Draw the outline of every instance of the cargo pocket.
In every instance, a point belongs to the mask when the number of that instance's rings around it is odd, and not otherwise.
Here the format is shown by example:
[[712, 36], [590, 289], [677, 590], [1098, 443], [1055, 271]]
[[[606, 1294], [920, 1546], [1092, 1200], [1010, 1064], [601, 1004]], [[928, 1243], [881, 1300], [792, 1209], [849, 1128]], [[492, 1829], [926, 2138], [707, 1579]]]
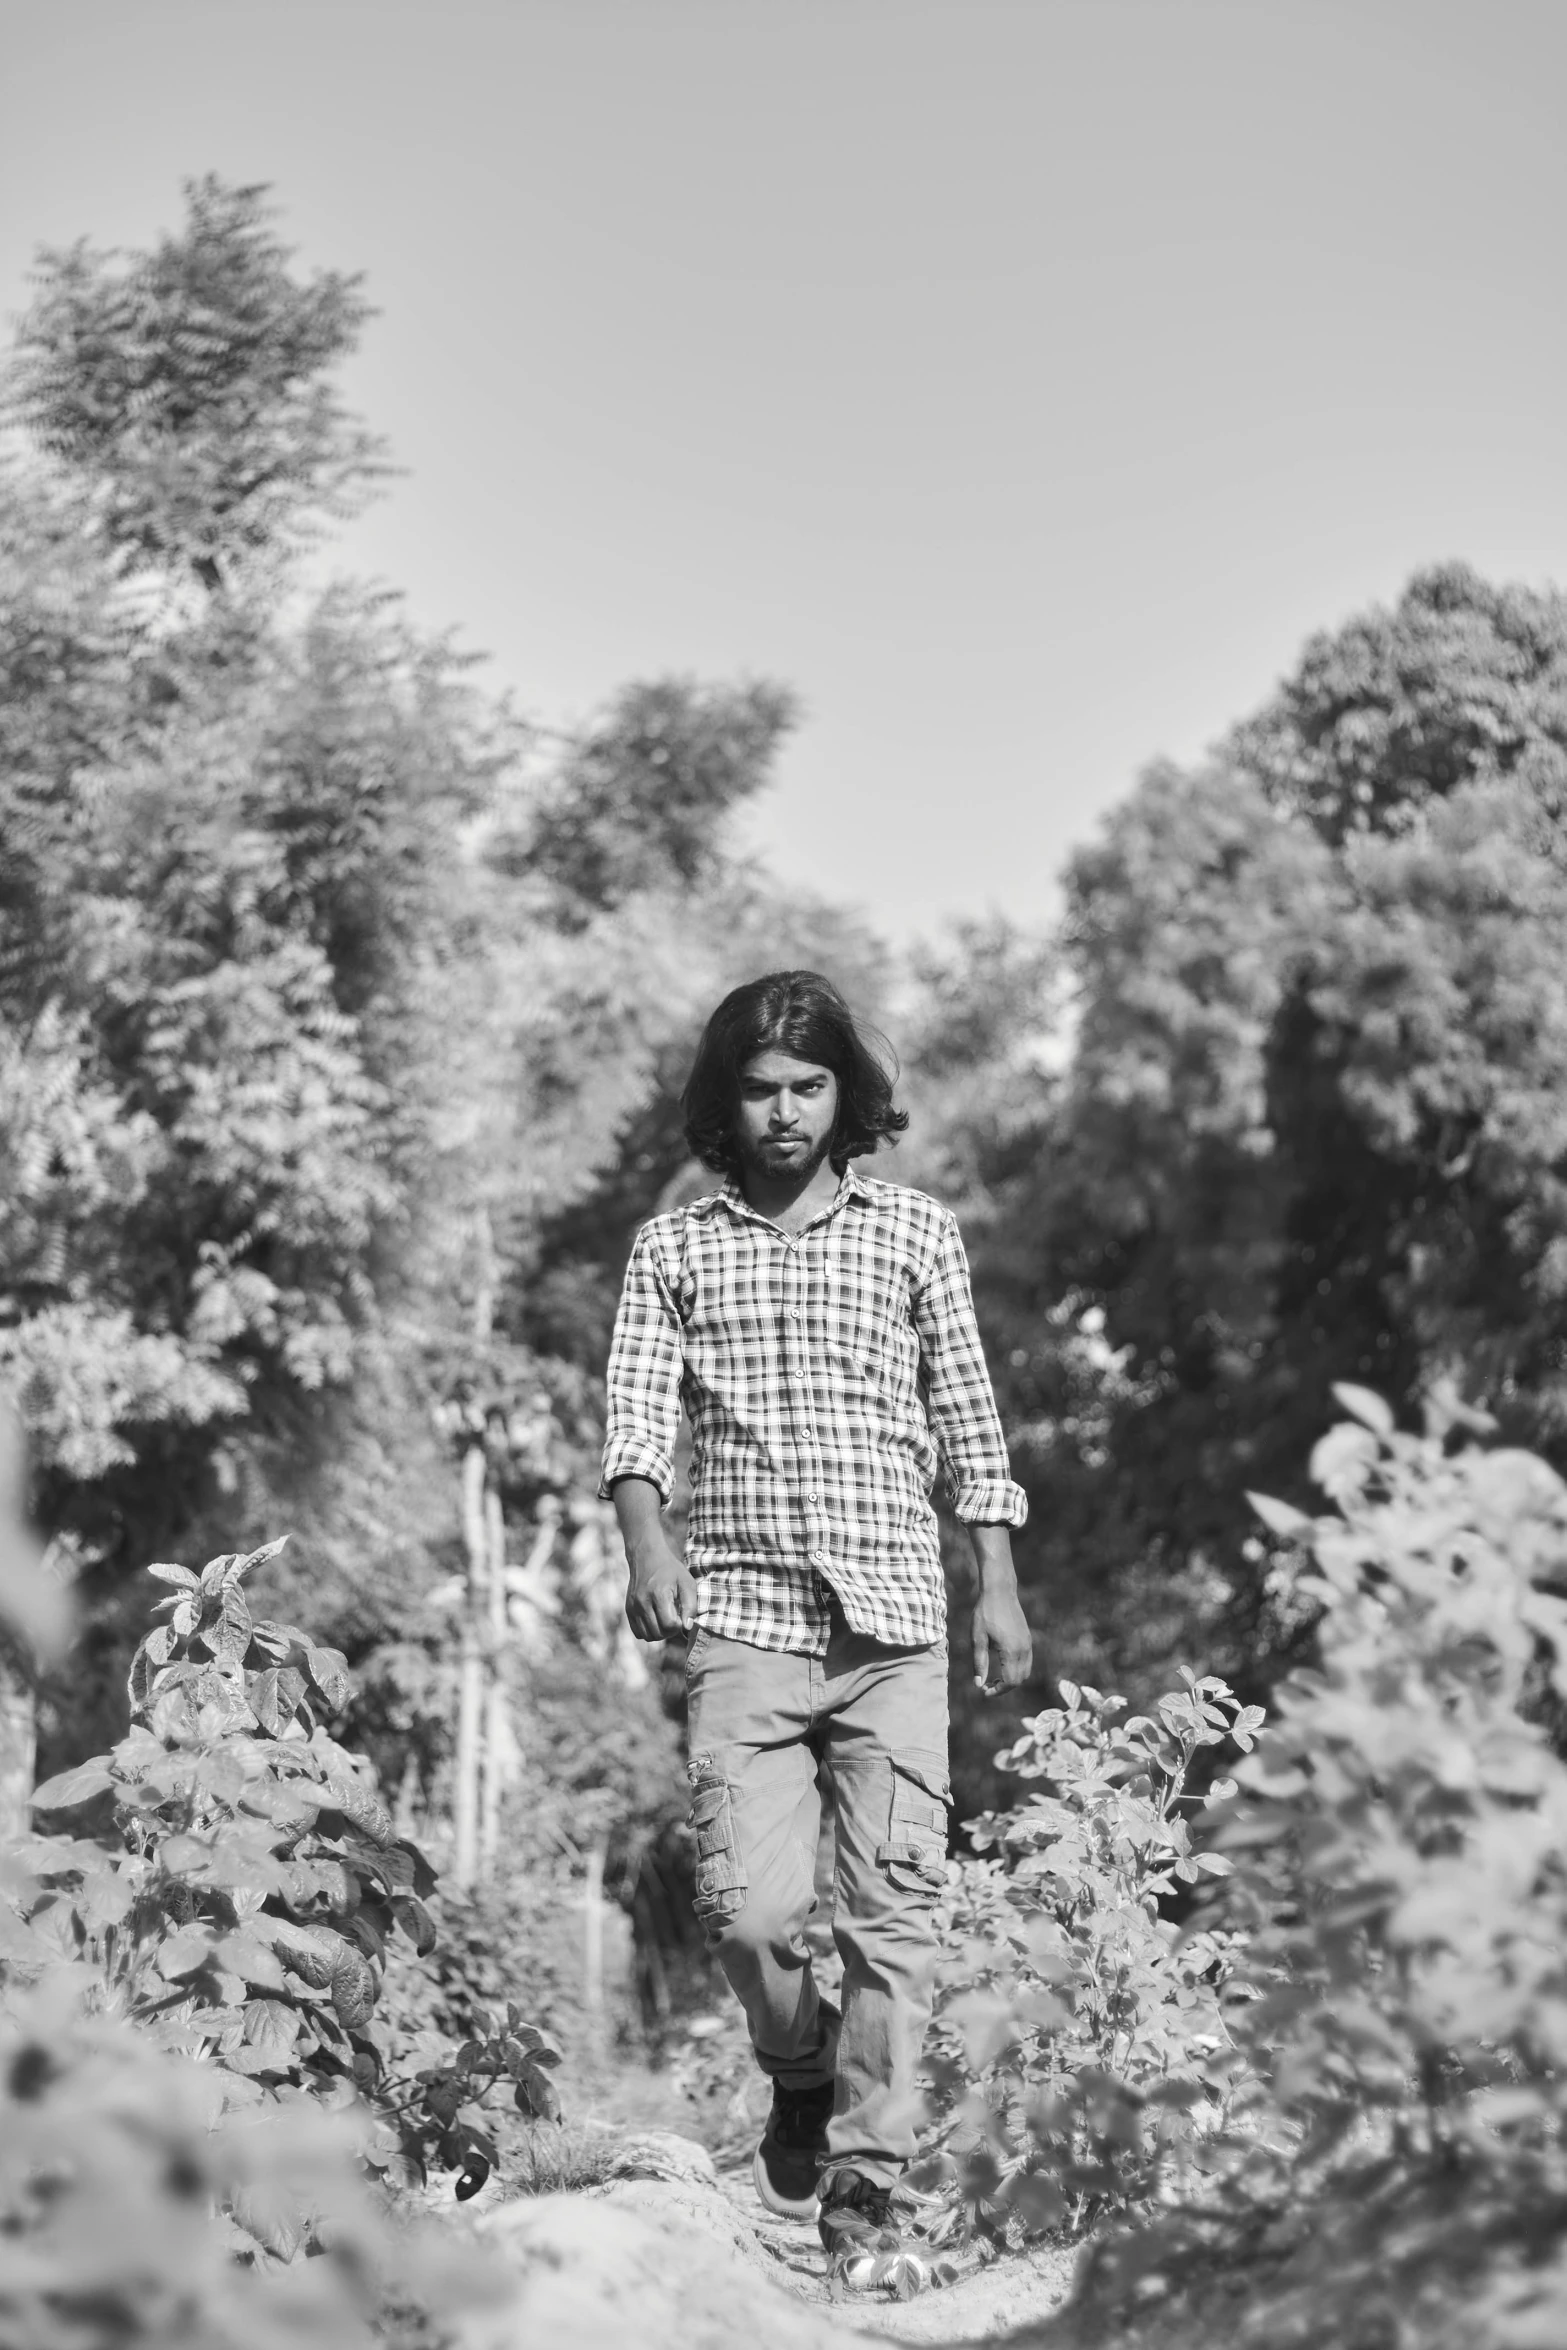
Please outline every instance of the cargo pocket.
[[904, 1890], [934, 1897], [945, 1887], [948, 1795], [945, 1760], [936, 1750], [906, 1749], [891, 1755], [892, 1787], [888, 1837], [877, 1849], [877, 1859], [893, 1884]]
[[692, 1806], [688, 1821], [695, 1833], [697, 1850], [693, 1906], [698, 1919], [710, 1930], [720, 1927], [740, 1912], [745, 1902], [749, 1879], [737, 1851], [730, 1790], [709, 1757], [697, 1757], [691, 1763]]

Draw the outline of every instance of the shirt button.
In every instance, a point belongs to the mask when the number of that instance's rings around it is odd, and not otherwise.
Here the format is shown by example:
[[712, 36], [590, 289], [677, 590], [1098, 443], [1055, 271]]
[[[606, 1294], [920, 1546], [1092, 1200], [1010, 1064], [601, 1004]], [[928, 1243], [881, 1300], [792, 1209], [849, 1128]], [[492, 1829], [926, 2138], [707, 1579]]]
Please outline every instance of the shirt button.
[[790, 1375], [793, 1382], [797, 1384], [803, 1384], [805, 1381], [805, 1373], [802, 1371], [795, 1371]]
[[810, 1562], [817, 1565], [823, 1565], [827, 1563], [828, 1555], [824, 1550], [814, 1549], [809, 1554]]
[[804, 1498], [809, 1503], [815, 1504], [819, 1499], [819, 1495], [817, 1491], [807, 1491]]

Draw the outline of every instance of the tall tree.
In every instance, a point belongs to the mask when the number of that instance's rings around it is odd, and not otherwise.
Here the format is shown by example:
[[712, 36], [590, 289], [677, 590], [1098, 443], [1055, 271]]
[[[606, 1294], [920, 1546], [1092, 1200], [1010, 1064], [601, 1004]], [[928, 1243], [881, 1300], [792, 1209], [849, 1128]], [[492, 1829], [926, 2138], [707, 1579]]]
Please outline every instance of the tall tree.
[[186, 183], [185, 223], [150, 251], [125, 255], [78, 244], [40, 256], [37, 297], [20, 325], [12, 373], [11, 402], [36, 444], [90, 494], [97, 528], [127, 566], [167, 576], [191, 572], [209, 590], [233, 582], [235, 568], [287, 552], [356, 505], [385, 465], [381, 443], [346, 411], [332, 376], [371, 314], [358, 279], [329, 271], [301, 281], [274, 229], [264, 187], [233, 187], [211, 176]]
[[329, 377], [365, 316], [351, 280], [292, 276], [259, 191], [193, 186], [183, 231], [144, 256], [46, 256], [8, 386], [34, 451], [0, 479], [0, 1054], [6, 1070], [0, 1256], [0, 1371], [30, 1423], [40, 1521], [86, 1571], [96, 1624], [109, 1628], [121, 1569], [186, 1538], [203, 1510], [261, 1505], [278, 1462], [316, 1452], [366, 1376], [384, 1377], [391, 1313], [421, 1258], [415, 1235], [441, 1171], [450, 1054], [440, 1027], [484, 998], [468, 957], [475, 914], [460, 839], [486, 806], [511, 742], [446, 647], [417, 639], [385, 599], [337, 588], [308, 605], [294, 560], [302, 543], [373, 475], [376, 447], [344, 411]]
[[1314, 642], [1276, 700], [1199, 772], [1155, 771], [1070, 871], [1065, 944], [1077, 994], [1078, 1040], [1060, 1113], [993, 1246], [1011, 1294], [981, 1269], [1037, 1499], [1034, 1568], [1050, 1595], [1045, 1641], [1080, 1671], [1134, 1672], [1205, 1649], [1230, 1674], [1262, 1670], [1298, 1633], [1242, 1499], [1245, 1487], [1290, 1491], [1337, 1378], [1377, 1386], [1408, 1413], [1436, 1381], [1492, 1411], [1518, 1436], [1560, 1459], [1567, 1442], [1567, 984], [1558, 947], [1567, 924], [1567, 604], [1560, 596], [1496, 588], [1453, 566], [1415, 578], [1399, 605]]

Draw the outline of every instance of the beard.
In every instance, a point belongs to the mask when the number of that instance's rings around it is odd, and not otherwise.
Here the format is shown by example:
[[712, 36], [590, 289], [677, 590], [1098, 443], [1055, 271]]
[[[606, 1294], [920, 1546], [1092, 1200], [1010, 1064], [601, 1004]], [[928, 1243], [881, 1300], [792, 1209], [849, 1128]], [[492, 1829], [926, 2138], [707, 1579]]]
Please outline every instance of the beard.
[[797, 1180], [802, 1188], [811, 1181], [831, 1152], [833, 1137], [830, 1131], [806, 1149], [782, 1151], [772, 1147], [766, 1141], [752, 1142], [737, 1136], [736, 1147], [742, 1166], [772, 1180], [786, 1173], [791, 1180]]

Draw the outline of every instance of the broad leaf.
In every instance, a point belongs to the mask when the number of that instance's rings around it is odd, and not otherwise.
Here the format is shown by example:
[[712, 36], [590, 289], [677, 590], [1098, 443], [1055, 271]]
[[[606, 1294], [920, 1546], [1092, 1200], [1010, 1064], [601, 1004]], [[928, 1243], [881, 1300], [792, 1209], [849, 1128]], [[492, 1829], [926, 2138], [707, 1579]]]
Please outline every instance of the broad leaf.
[[299, 2034], [300, 2018], [298, 2010], [283, 2000], [272, 1998], [259, 1998], [248, 2002], [243, 2011], [243, 2039], [245, 2044], [263, 2051], [269, 2051], [281, 2059], [292, 2055]]
[[106, 1757], [96, 1757], [48, 1780], [34, 1790], [30, 1801], [35, 1810], [62, 1810], [90, 1801], [116, 1784]]
[[207, 1926], [188, 1925], [177, 1930], [159, 1945], [156, 1955], [157, 1970], [168, 1980], [173, 1981], [196, 1971], [215, 1957], [213, 1930]]
[[1394, 1433], [1395, 1423], [1391, 1408], [1381, 1396], [1364, 1387], [1349, 1382], [1333, 1382], [1332, 1392], [1339, 1404], [1361, 1423], [1380, 1437], [1389, 1437]]
[[1274, 1497], [1248, 1490], [1246, 1498], [1253, 1510], [1274, 1533], [1285, 1539], [1300, 1539], [1309, 1535], [1314, 1521], [1306, 1513]]
[[412, 1942], [418, 1956], [423, 1957], [434, 1948], [438, 1937], [433, 1921], [423, 1902], [411, 1894], [403, 1894], [396, 1897], [393, 1903], [393, 1911], [397, 1921]]

